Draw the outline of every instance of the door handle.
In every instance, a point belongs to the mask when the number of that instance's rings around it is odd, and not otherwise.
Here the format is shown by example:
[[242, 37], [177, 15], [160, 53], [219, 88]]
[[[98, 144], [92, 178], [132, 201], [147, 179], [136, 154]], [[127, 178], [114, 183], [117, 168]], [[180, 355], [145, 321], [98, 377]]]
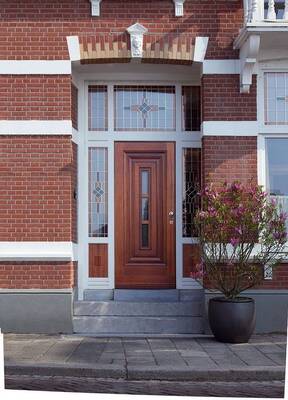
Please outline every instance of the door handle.
[[168, 213], [169, 219], [169, 223], [172, 224], [174, 223], [174, 213], [172, 210]]

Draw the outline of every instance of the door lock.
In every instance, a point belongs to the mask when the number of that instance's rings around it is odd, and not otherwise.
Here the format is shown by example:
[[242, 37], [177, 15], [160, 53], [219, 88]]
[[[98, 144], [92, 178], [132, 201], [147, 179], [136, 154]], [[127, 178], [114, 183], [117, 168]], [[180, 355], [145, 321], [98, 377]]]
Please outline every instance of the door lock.
[[171, 211], [168, 213], [169, 217], [169, 223], [172, 224], [174, 223], [174, 213], [175, 212]]

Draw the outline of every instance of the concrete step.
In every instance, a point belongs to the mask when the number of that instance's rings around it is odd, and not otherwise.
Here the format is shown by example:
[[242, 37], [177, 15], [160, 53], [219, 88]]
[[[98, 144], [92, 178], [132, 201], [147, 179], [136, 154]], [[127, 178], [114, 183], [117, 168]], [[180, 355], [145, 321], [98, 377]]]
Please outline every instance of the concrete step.
[[152, 289], [147, 290], [119, 289], [114, 289], [114, 301], [137, 302], [137, 301], [154, 302], [175, 302], [179, 300], [179, 292], [177, 289], [151, 290]]
[[192, 316], [159, 317], [145, 316], [140, 317], [132, 316], [74, 316], [73, 321], [74, 333], [103, 334], [144, 334], [162, 333], [165, 334], [191, 334], [193, 333], [198, 334], [203, 333], [203, 324], [202, 317]]
[[78, 301], [74, 303], [74, 315], [77, 316], [155, 316], [159, 317], [166, 316], [203, 316], [203, 302], [198, 301], [190, 302], [134, 302], [112, 301], [103, 301], [99, 302], [95, 301]]
[[88, 289], [84, 290], [84, 301], [108, 301], [110, 300], [130, 302], [142, 301], [149, 302], [167, 302], [199, 300], [203, 299], [203, 289], [184, 289], [154, 290], [146, 290], [114, 289]]

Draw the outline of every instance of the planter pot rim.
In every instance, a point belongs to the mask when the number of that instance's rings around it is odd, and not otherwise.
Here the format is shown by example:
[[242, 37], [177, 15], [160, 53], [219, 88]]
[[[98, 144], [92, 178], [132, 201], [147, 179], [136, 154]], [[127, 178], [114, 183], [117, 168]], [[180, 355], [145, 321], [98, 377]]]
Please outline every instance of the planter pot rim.
[[253, 301], [255, 300], [250, 297], [241, 296], [237, 297], [234, 299], [229, 299], [223, 296], [219, 297], [215, 297], [209, 300], [210, 301], [220, 302], [225, 303], [246, 303], [255, 302]]

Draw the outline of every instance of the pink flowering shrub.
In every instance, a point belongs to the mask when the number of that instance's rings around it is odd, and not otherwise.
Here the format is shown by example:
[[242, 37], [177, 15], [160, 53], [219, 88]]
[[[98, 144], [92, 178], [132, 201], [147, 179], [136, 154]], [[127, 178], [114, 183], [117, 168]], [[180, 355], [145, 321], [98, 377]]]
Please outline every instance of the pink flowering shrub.
[[286, 216], [274, 202], [270, 201], [267, 195], [260, 186], [251, 185], [246, 187], [235, 181], [230, 186], [226, 183], [217, 191], [211, 186], [206, 188], [200, 193], [202, 209], [196, 213], [195, 224], [199, 234], [201, 261], [192, 274], [193, 279], [208, 281], [213, 288], [223, 293], [226, 298], [233, 299], [243, 291], [262, 282], [264, 266], [273, 267], [280, 262], [283, 257], [287, 235], [285, 226]]

